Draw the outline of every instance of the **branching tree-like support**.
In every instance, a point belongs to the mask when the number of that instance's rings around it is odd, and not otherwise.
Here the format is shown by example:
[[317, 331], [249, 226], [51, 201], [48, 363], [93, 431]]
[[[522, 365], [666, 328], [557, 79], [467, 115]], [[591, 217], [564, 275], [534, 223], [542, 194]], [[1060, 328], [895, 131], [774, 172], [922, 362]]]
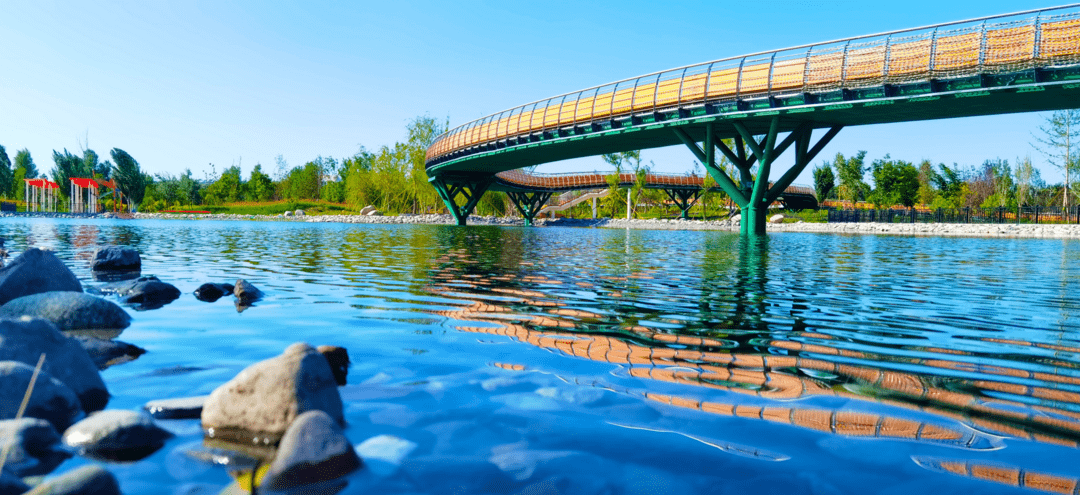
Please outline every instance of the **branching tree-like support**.
[[[732, 123], [738, 135], [735, 139], [735, 151], [728, 147], [714, 133], [713, 124], [707, 124], [703, 150], [684, 130], [676, 128], [674, 132], [703, 164], [719, 185], [741, 209], [741, 231], [744, 236], [749, 235], [757, 236], [766, 234], [767, 213], [769, 205], [775, 201], [815, 157], [841, 129], [839, 125], [831, 127], [811, 149], [810, 142], [813, 125], [806, 121], [791, 131], [778, 145], [776, 141], [778, 132], [779, 118], [775, 117], [771, 120], [768, 133], [759, 140], [752, 135], [740, 121]], [[795, 164], [770, 186], [769, 179], [772, 163], [792, 144], [796, 145]], [[715, 156], [717, 147], [740, 171], [740, 181], [737, 185], [728, 174], [717, 166]], [[750, 171], [756, 161], [758, 165], [756, 177]], [[744, 150], [750, 148], [752, 156], [747, 157]]]
[[689, 210], [697, 201], [702, 193], [702, 189], [663, 189], [669, 198], [681, 209], [681, 218], [687, 219]]
[[531, 226], [533, 221], [552, 194], [551, 192], [534, 192], [512, 191], [507, 193], [514, 204], [522, 215], [526, 226]]
[[[492, 183], [492, 178], [466, 178], [437, 176], [432, 178], [431, 182], [446, 205], [457, 221], [457, 225], [464, 226], [468, 217], [472, 212], [483, 195]], [[458, 206], [457, 199], [459, 195], [464, 197], [465, 201], [464, 206]]]

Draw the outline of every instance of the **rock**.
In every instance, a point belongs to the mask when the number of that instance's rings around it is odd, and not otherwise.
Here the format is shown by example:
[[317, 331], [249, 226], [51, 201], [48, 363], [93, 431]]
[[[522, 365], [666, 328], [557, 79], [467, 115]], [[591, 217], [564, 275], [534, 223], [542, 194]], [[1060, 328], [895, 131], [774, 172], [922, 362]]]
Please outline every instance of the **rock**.
[[305, 211], [301, 209], [298, 209], [294, 211], [293, 215], [296, 216], [305, 216], [306, 214], [306, 212]]
[[105, 410], [93, 414], [68, 428], [63, 435], [63, 442], [70, 447], [78, 449], [90, 456], [109, 460], [132, 461], [141, 459], [160, 449], [166, 440], [172, 437], [171, 433], [157, 426], [149, 415], [143, 412], [126, 410]]
[[733, 223], [739, 223], [741, 220], [741, 214], [737, 214], [732, 217], [731, 217], [730, 221]]
[[91, 261], [91, 271], [112, 271], [135, 272], [141, 270], [141, 258], [139, 253], [136, 249], [126, 246], [118, 246], [113, 245], [99, 248], [95, 251]]
[[776, 214], [772, 216], [771, 216], [768, 221], [771, 224], [779, 224], [784, 222], [785, 216], [782, 214]]
[[367, 216], [381, 216], [382, 214], [379, 210], [375, 209], [372, 210], [365, 214]]
[[81, 284], [73, 273], [52, 253], [35, 248], [31, 248], [25, 251], [7, 265], [0, 269], [0, 304], [4, 304], [13, 299], [32, 294], [51, 291], [66, 291], [79, 292], [83, 291]]
[[372, 205], [369, 205], [364, 207], [359, 211], [359, 215], [365, 216], [369, 215], [372, 211], [377, 211], [376, 207]]
[[240, 304], [246, 305], [256, 301], [262, 297], [261, 291], [244, 279], [238, 279], [234, 286], [233, 292]]
[[232, 293], [234, 290], [234, 286], [230, 284], [218, 283], [204, 283], [194, 291], [194, 295], [198, 300], [206, 302], [214, 302], [226, 294]]
[[89, 412], [103, 409], [109, 400], [109, 395], [96, 366], [84, 348], [75, 340], [64, 335], [48, 320], [23, 317], [18, 319], [0, 318], [0, 360], [12, 360], [35, 366], [41, 354], [46, 354], [46, 359], [43, 369], [73, 391], [79, 399], [84, 411]]
[[95, 465], [88, 465], [76, 469], [59, 476], [48, 479], [23, 495], [120, 495], [119, 487], [115, 476], [101, 466]]
[[293, 212], [291, 211], [285, 211], [282, 216], [289, 217], [293, 216]]
[[335, 346], [322, 345], [317, 347], [317, 351], [324, 356], [327, 360], [335, 379], [336, 383], [340, 386], [347, 384], [347, 375], [350, 362], [346, 348]]
[[20, 477], [47, 474], [72, 455], [59, 447], [60, 436], [49, 422], [41, 419], [24, 417], [18, 420], [0, 420], [0, 453], [7, 452], [6, 461], [2, 463], [5, 469]]
[[359, 468], [361, 464], [360, 459], [335, 420], [321, 410], [312, 410], [299, 415], [288, 428], [283, 436], [276, 455], [263, 481], [263, 485], [273, 490], [284, 490], [341, 477]]
[[134, 305], [140, 310], [157, 309], [171, 302], [179, 297], [181, 293], [175, 286], [161, 281], [155, 276], [145, 276], [116, 286], [116, 293], [121, 296], [121, 302]]
[[0, 471], [0, 493], [5, 494], [21, 494], [29, 490], [29, 487], [22, 479], [11, 472], [5, 467], [1, 473]]
[[281, 355], [253, 364], [242, 371], [233, 379], [214, 390], [205, 403], [201, 418], [203, 428], [209, 437], [243, 442], [249, 445], [256, 442], [266, 445], [277, 443], [288, 427], [298, 415], [311, 410], [323, 410], [339, 424], [344, 424], [341, 398], [328, 361], [307, 343], [296, 343], [289, 346]]
[[0, 307], [0, 317], [16, 318], [22, 316], [27, 316], [43, 318], [52, 322], [61, 330], [108, 329], [123, 329], [130, 325], [131, 318], [121, 307], [110, 301], [81, 292], [61, 291], [51, 291], [20, 297], [12, 300]]
[[150, 415], [156, 419], [199, 419], [204, 405], [209, 396], [198, 396], [196, 397], [189, 397], [155, 400], [146, 403], [143, 407]]
[[70, 337], [79, 342], [87, 352], [99, 370], [103, 370], [113, 365], [125, 363], [133, 360], [145, 353], [145, 349], [127, 343], [88, 336], [79, 335]]
[[[48, 422], [58, 431], [62, 431], [83, 416], [83, 410], [78, 398], [71, 389], [42, 369], [37, 378], [33, 390], [24, 412], [24, 418], [39, 418]], [[0, 403], [0, 419], [14, 419], [33, 375], [34, 367], [18, 361], [0, 361], [0, 397], [4, 398]]]

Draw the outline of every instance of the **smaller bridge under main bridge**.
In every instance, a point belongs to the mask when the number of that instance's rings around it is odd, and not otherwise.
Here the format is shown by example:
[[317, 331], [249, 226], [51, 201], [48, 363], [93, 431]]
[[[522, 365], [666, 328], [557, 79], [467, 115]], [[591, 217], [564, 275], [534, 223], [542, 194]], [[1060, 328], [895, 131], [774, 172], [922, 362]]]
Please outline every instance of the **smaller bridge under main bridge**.
[[[426, 168], [430, 181], [462, 226], [481, 195], [497, 181], [498, 173], [566, 159], [684, 144], [741, 210], [743, 235], [765, 234], [767, 208], [783, 196], [793, 181], [842, 128], [850, 126], [1080, 108], [1080, 3], [806, 45], [717, 60], [644, 75], [528, 103], [459, 126], [438, 137], [427, 150]], [[738, 169], [738, 178], [720, 168], [717, 151]], [[794, 150], [794, 162], [784, 169], [777, 159], [788, 149]], [[777, 179], [769, 177], [774, 168], [784, 171]]]
[[[497, 173], [488, 190], [506, 192], [524, 219], [526, 225], [530, 225], [554, 193], [571, 191], [608, 188], [612, 184], [607, 180], [614, 174], [588, 173], [539, 174], [514, 170]], [[714, 183], [706, 190], [705, 177], [693, 175], [646, 173], [643, 182], [643, 188], [663, 190], [680, 209], [682, 218], [688, 218], [688, 213], [704, 192], [720, 192], [724, 189]], [[813, 189], [803, 186], [788, 186], [777, 199], [788, 209], [815, 209], [818, 204]], [[637, 184], [639, 178], [633, 173], [619, 173], [617, 181], [618, 186], [629, 188]], [[460, 215], [462, 211], [456, 210], [454, 215]]]

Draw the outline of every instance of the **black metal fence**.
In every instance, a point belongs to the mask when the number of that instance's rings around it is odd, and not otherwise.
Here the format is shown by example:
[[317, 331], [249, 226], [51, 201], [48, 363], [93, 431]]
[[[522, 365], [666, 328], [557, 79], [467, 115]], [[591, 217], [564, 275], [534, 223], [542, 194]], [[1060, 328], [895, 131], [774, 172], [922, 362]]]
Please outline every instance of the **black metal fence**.
[[1066, 223], [1080, 224], [1080, 207], [1054, 207], [1027, 206], [1018, 208], [973, 208], [969, 207], [950, 209], [941, 208], [932, 210], [913, 209], [850, 210], [828, 209], [828, 223], [848, 223], [867, 222], [890, 223], [1047, 223], [1061, 224]]

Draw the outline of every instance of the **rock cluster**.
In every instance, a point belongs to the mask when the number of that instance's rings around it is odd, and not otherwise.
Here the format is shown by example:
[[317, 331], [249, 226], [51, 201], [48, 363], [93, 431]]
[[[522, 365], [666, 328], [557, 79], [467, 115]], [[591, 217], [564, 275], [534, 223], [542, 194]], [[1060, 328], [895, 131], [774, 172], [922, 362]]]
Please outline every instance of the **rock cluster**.
[[22, 254], [0, 269], [0, 305], [17, 298], [38, 293], [53, 291], [62, 291], [83, 292], [82, 285], [71, 271], [53, 253], [35, 248], [25, 250]]

